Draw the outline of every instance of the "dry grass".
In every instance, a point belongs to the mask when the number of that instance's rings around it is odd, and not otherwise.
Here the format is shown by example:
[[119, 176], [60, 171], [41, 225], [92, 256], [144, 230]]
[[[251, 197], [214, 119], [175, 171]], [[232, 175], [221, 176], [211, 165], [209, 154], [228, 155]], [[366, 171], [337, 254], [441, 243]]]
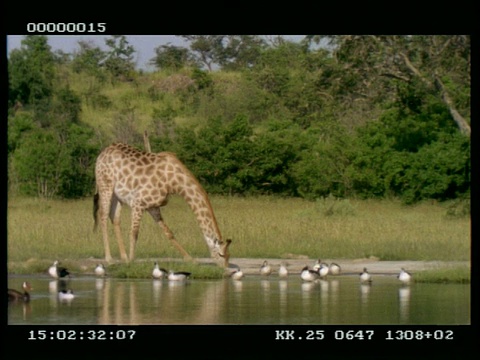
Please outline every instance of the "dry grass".
[[[393, 201], [362, 201], [346, 200], [342, 202], [326, 201], [310, 202], [299, 199], [262, 198], [235, 198], [215, 196], [211, 199], [223, 237], [234, 239], [231, 248], [232, 257], [277, 258], [302, 255], [311, 258], [359, 258], [376, 257], [382, 260], [470, 260], [470, 221], [468, 217], [451, 218], [446, 215], [446, 206], [426, 203], [407, 207]], [[103, 245], [100, 232], [93, 233], [92, 199], [73, 201], [57, 201], [33, 199], [14, 198], [8, 200], [8, 262], [63, 259], [103, 259]], [[174, 197], [163, 211], [164, 218], [182, 245], [195, 257], [208, 257], [209, 253], [194, 217], [187, 205], [181, 198]], [[136, 258], [178, 258], [179, 255], [147, 213], [143, 218], [136, 250]], [[122, 223], [124, 238], [128, 240], [129, 218], [129, 209], [124, 207]], [[113, 255], [118, 257], [117, 245], [111, 228], [111, 243]]]

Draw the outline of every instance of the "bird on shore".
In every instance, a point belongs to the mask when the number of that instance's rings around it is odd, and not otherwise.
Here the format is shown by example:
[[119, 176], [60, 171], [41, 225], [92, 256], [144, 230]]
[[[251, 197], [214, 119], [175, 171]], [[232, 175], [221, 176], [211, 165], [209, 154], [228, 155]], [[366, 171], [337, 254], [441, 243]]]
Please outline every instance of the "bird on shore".
[[278, 273], [279, 273], [279, 276], [283, 278], [288, 277], [288, 271], [287, 267], [285, 263], [281, 263]]
[[331, 263], [329, 267], [329, 273], [333, 275], [338, 275], [341, 271], [341, 266], [335, 263]]
[[260, 268], [260, 274], [264, 276], [268, 276], [270, 275], [272, 271], [271, 267], [266, 260], [265, 260]]
[[49, 267], [48, 272], [50, 275], [51, 276], [56, 279], [66, 277], [64, 276], [69, 276], [70, 274], [66, 268], [57, 266], [59, 262], [57, 261], [59, 260], [55, 260], [52, 266]]
[[168, 276], [168, 280], [175, 281], [184, 281], [192, 274], [189, 272], [182, 272], [184, 271], [176, 272], [170, 270]]
[[105, 266], [103, 264], [99, 263], [95, 268], [94, 273], [95, 271], [95, 275], [100, 276], [105, 276], [106, 272]]
[[14, 289], [8, 289], [8, 300], [9, 302], [18, 301], [29, 302], [30, 298], [29, 292], [34, 289], [32, 288], [30, 283], [26, 281], [22, 284], [23, 293]]
[[397, 277], [400, 281], [404, 283], [408, 283], [411, 281], [412, 277], [412, 275], [403, 268], [401, 268], [401, 270], [398, 276]]
[[70, 289], [66, 289], [68, 290], [63, 290], [59, 291], [58, 296], [60, 300], [64, 300], [68, 301], [74, 299], [75, 296], [72, 290]]
[[320, 278], [324, 278], [328, 275], [329, 271], [329, 266], [327, 264], [323, 263], [322, 263], [318, 269], [317, 271], [319, 274]]
[[326, 267], [328, 270], [328, 264], [324, 262], [321, 261], [321, 259], [317, 259], [315, 263], [312, 268], [313, 268], [313, 270], [317, 271], [322, 267]]
[[360, 272], [360, 281], [363, 283], [370, 283], [372, 282], [372, 278], [370, 274], [368, 272], [366, 266], [361, 274]]
[[155, 262], [154, 264], [154, 268], [152, 272], [152, 277], [156, 279], [161, 279], [165, 277], [168, 273], [168, 272], [166, 269], [162, 268], [160, 268], [158, 262]]
[[241, 280], [239, 279], [243, 278], [244, 274], [239, 267], [232, 272], [230, 273], [230, 277], [235, 280]]
[[318, 271], [309, 269], [308, 265], [307, 267], [306, 265], [302, 270], [300, 275], [302, 280], [309, 282], [315, 281], [316, 280], [320, 278], [320, 275]]

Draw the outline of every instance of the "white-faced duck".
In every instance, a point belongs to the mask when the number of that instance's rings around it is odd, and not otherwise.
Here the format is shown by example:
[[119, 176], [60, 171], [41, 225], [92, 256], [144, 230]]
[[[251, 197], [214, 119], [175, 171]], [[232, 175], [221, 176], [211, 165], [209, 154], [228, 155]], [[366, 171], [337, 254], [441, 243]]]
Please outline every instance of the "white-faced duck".
[[29, 292], [33, 289], [30, 283], [26, 281], [22, 283], [22, 287], [24, 292], [23, 293], [14, 289], [8, 289], [8, 301], [11, 302], [27, 302], [30, 300], [30, 296]]

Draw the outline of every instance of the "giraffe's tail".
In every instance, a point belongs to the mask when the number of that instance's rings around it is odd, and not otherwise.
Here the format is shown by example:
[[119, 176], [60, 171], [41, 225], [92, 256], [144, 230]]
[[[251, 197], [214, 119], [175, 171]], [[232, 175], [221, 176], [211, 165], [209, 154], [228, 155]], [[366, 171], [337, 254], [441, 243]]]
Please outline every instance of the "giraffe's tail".
[[97, 188], [93, 198], [93, 210], [94, 224], [93, 231], [95, 232], [97, 228], [98, 218], [97, 213], [98, 215], [99, 203], [99, 195], [98, 190]]

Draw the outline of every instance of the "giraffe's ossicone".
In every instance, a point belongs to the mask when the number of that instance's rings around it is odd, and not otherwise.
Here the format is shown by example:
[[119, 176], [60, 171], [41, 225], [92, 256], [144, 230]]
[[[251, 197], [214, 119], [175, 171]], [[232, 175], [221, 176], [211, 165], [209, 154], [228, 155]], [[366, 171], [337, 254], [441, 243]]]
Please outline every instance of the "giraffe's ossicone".
[[[135, 259], [135, 246], [138, 236], [138, 232], [142, 215], [146, 210], [160, 226], [167, 237], [186, 259], [192, 259], [178, 242], [162, 218], [160, 207], [167, 204], [169, 195], [177, 194], [183, 197], [196, 216], [197, 220], [213, 259], [223, 266], [228, 266], [230, 240], [223, 241], [215, 216], [207, 194], [196, 178], [174, 154], [169, 152], [151, 153], [140, 151], [126, 144], [116, 143], [104, 149], [97, 158], [95, 169], [96, 185], [96, 193], [94, 197], [94, 212], [95, 226], [99, 218], [104, 242], [106, 261], [112, 261], [109, 244], [106, 218], [110, 217], [118, 243], [121, 258], [126, 261]], [[122, 204], [128, 205], [131, 209], [130, 252], [128, 257], [126, 253], [120, 229], [120, 213]]]

